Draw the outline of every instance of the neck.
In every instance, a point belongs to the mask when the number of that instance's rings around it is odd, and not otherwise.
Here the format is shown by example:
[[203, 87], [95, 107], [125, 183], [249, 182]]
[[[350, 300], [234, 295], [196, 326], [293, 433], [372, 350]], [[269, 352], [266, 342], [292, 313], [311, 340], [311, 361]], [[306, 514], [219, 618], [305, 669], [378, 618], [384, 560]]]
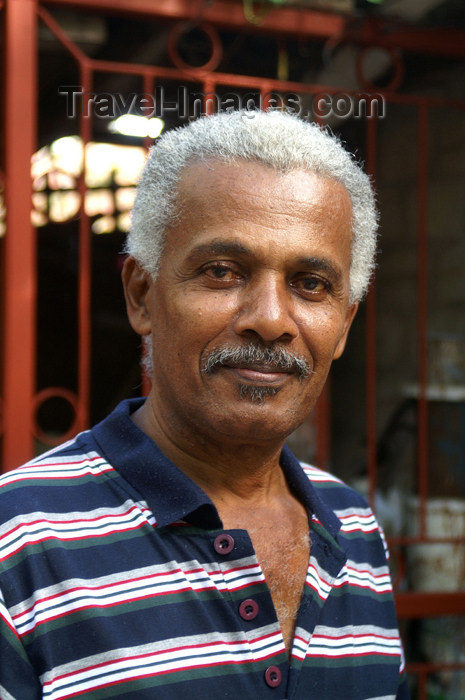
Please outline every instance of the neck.
[[227, 439], [222, 435], [218, 441], [213, 436], [191, 435], [179, 430], [169, 430], [167, 423], [162, 421], [153, 408], [153, 404], [150, 398], [131, 417], [135, 424], [151, 438], [168, 458], [201, 487], [214, 502], [227, 501], [231, 503], [238, 501], [252, 503], [265, 503], [280, 494], [285, 486], [285, 480], [280, 467], [279, 460], [284, 440], [265, 443], [247, 442]]

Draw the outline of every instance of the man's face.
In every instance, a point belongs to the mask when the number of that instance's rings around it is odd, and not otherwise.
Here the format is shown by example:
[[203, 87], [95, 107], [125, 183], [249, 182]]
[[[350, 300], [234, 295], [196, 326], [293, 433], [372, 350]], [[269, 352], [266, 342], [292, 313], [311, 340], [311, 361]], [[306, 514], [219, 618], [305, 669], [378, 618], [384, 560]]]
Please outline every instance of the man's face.
[[323, 387], [332, 360], [341, 354], [356, 307], [349, 305], [349, 271], [351, 259], [351, 202], [343, 185], [303, 170], [283, 175], [261, 164], [246, 162], [231, 165], [213, 160], [194, 164], [185, 171], [179, 189], [180, 218], [168, 233], [157, 279], [150, 282], [145, 297], [146, 325], [136, 330], [153, 334], [152, 406], [165, 428], [197, 439], [245, 441], [282, 440], [303, 421], [313, 407]]

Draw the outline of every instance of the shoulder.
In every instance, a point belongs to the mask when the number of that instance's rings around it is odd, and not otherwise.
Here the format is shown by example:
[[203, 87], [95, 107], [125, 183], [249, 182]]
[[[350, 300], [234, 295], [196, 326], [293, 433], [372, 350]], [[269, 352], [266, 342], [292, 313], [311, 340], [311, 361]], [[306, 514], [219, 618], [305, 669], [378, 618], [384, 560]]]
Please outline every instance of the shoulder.
[[77, 485], [81, 486], [96, 478], [101, 478], [114, 469], [95, 449], [88, 432], [80, 433], [75, 439], [47, 452], [19, 467], [0, 476], [0, 525], [11, 517], [44, 508], [60, 510], [60, 501], [64, 493], [73, 487], [75, 494]]
[[[361, 540], [381, 543], [383, 555], [388, 555], [384, 533], [373, 511], [364, 496], [346, 484], [342, 480], [327, 472], [305, 463], [300, 464], [307, 477], [311, 482], [323, 504], [333, 512], [340, 524], [339, 539], [352, 541], [354, 543]], [[318, 522], [318, 513], [314, 519]]]
[[303, 462], [300, 462], [301, 467], [307, 477], [319, 495], [332, 509], [350, 507], [354, 508], [369, 509], [366, 499], [359, 493], [336, 476], [328, 472]]

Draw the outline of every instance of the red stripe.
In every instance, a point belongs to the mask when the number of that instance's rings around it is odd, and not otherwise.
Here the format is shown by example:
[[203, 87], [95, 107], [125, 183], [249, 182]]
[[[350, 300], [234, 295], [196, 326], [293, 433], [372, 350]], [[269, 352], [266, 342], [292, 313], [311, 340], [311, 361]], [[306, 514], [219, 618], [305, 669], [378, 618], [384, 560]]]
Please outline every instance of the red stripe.
[[332, 587], [332, 584], [324, 579], [323, 577], [319, 575], [317, 570], [313, 566], [309, 566], [307, 570], [307, 575], [305, 583], [307, 585], [313, 590], [314, 590], [322, 601], [325, 601], [330, 592], [326, 593], [324, 597], [320, 594], [319, 590], [307, 579], [310, 571], [315, 572], [317, 580], [324, 583], [330, 588]]
[[67, 524], [77, 524], [82, 525], [110, 519], [121, 518], [135, 511], [140, 513], [140, 509], [136, 504], [128, 510], [122, 513], [101, 515], [93, 518], [83, 519], [55, 520], [39, 519], [33, 521], [29, 521], [21, 523], [5, 533], [2, 537], [6, 538], [22, 528], [28, 528], [40, 524], [56, 525]]
[[313, 640], [318, 640], [322, 639], [327, 640], [336, 641], [356, 639], [361, 639], [367, 637], [374, 640], [381, 639], [397, 642], [398, 644], [398, 637], [391, 637], [384, 635], [372, 634], [374, 633], [363, 634], [359, 634], [333, 636], [320, 634], [314, 635]]
[[[106, 609], [119, 606], [120, 605], [126, 605], [136, 601], [159, 597], [163, 595], [168, 595], [185, 592], [192, 590], [190, 586], [186, 586], [175, 591], [152, 593], [122, 601], [106, 602], [100, 602], [96, 601], [92, 604], [82, 605], [71, 610], [56, 614], [41, 621], [38, 621], [31, 629], [26, 632], [22, 633], [21, 637], [24, 639], [41, 625], [59, 619], [81, 612], [85, 610]], [[205, 589], [198, 589], [201, 590], [208, 590], [207, 588]]]
[[329, 483], [333, 484], [334, 483], [339, 485], [342, 484], [342, 481], [336, 477], [331, 476], [326, 472], [316, 469], [318, 468], [307, 467], [303, 467], [303, 470], [307, 477], [311, 480], [312, 477], [316, 477], [319, 484], [320, 483]]
[[[77, 591], [89, 592], [107, 589], [118, 586], [122, 584], [129, 584], [141, 581], [148, 580], [161, 576], [171, 576], [176, 573], [182, 573], [181, 569], [173, 569], [166, 572], [158, 572], [144, 576], [137, 577], [98, 586], [76, 586], [52, 595], [40, 598], [40, 602], [51, 601]], [[34, 604], [12, 619], [16, 619], [22, 615], [32, 611], [35, 607], [36, 604]]]
[[389, 575], [387, 572], [384, 574], [375, 574], [371, 572], [371, 571], [367, 569], [359, 570], [353, 567], [346, 566], [347, 570], [359, 574], [367, 574], [371, 577], [377, 579], [385, 578], [390, 579]]
[[341, 582], [335, 582], [334, 585], [335, 588], [340, 588], [346, 586], [357, 587], [365, 589], [370, 589], [378, 595], [390, 595], [392, 592], [392, 585], [387, 589], [383, 591], [379, 591], [375, 586], [368, 583], [352, 581], [343, 581]]
[[[245, 638], [243, 641], [236, 640], [232, 641], [219, 640], [215, 642], [207, 642], [199, 644], [185, 645], [152, 652], [115, 659], [86, 667], [70, 673], [66, 673], [55, 677], [53, 682], [61, 679], [71, 678], [79, 673], [93, 671], [100, 668], [109, 668], [113, 665], [121, 663], [121, 661], [136, 661], [164, 654], [171, 654], [178, 651], [183, 651], [193, 649], [199, 649], [211, 647], [213, 652], [214, 648], [223, 645], [230, 646], [248, 644]], [[249, 642], [249, 647], [253, 643], [273, 636], [277, 633], [269, 633], [269, 634], [258, 637]], [[199, 668], [217, 665], [212, 663], [195, 666], [195, 668]], [[221, 662], [222, 664], [237, 663], [247, 663], [242, 659], [240, 662], [230, 661], [232, 662]], [[276, 651], [262, 658], [265, 659], [275, 655]], [[185, 670], [190, 667], [185, 667], [174, 669], [176, 671]], [[44, 687], [51, 685], [52, 681], [43, 684]], [[162, 673], [168, 673], [174, 671], [165, 671]], [[154, 674], [145, 674], [149, 676]]]
[[[76, 478], [77, 474], [65, 475], [60, 475], [60, 469], [65, 471], [67, 467], [77, 465], [87, 465], [90, 470], [94, 467], [96, 462], [101, 462], [102, 471], [114, 471], [114, 468], [109, 464], [100, 456], [98, 457], [75, 461], [65, 462], [42, 462], [35, 464], [24, 465], [16, 470], [14, 474], [4, 474], [4, 481], [8, 483], [28, 478], [55, 478], [59, 479], [64, 478]], [[58, 473], [54, 475], [37, 475], [23, 472], [39, 470], [46, 468], [56, 469]], [[87, 473], [85, 468], [82, 473]]]
[[[111, 469], [114, 469], [104, 459], [101, 455], [98, 455], [94, 457], [87, 457], [84, 459], [76, 460], [51, 462], [45, 461], [39, 461], [35, 463], [25, 464], [21, 469], [32, 469], [39, 468], [45, 466], [66, 466], [78, 464], [87, 464], [95, 462], [101, 460], [105, 464]], [[66, 444], [57, 448], [56, 452], [59, 452], [62, 448], [66, 446]]]
[[312, 658], [338, 659], [359, 657], [366, 656], [396, 656], [400, 657], [400, 650], [392, 651], [387, 650], [382, 652], [380, 651], [357, 651], [351, 654], [339, 654], [335, 655], [327, 654], [307, 654], [307, 657]]
[[346, 526], [343, 525], [341, 529], [343, 533], [347, 533], [360, 532], [366, 534], [368, 534], [379, 531], [377, 526], [376, 525], [369, 529], [367, 528], [358, 527]]
[[40, 519], [21, 523], [5, 533], [4, 537], [8, 536], [22, 527], [30, 527], [38, 524], [45, 523], [52, 525], [67, 524], [72, 524], [79, 523], [77, 524], [93, 523], [102, 520], [107, 520], [111, 518], [121, 518], [135, 511], [140, 511], [140, 508], [136, 504], [124, 512], [112, 514], [110, 513], [86, 519], [68, 519], [52, 520]]
[[[25, 632], [21, 634], [21, 638], [25, 638], [37, 629], [41, 625], [90, 609], [107, 609], [123, 605], [127, 605], [135, 602], [168, 595], [176, 595], [190, 591], [195, 594], [205, 591], [214, 590], [218, 590], [213, 583], [207, 586], [198, 587], [194, 590], [192, 584], [188, 583], [184, 587], [157, 592], [153, 592], [119, 601], [99, 601], [97, 598], [92, 604], [78, 605], [72, 609], [54, 615], [48, 616], [44, 619], [36, 622], [33, 626]], [[12, 619], [17, 619], [25, 613], [20, 613]], [[77, 588], [73, 590], [81, 590], [85, 593], [86, 589]], [[27, 612], [32, 611], [34, 607], [33, 605]], [[72, 605], [72, 600], [68, 602]], [[124, 590], [121, 594], [125, 594]]]
[[[156, 578], [165, 576], [171, 578], [178, 573], [182, 576], [194, 573], [201, 572], [206, 573], [209, 578], [212, 574], [199, 567], [195, 569], [191, 569], [185, 572], [179, 568], [173, 569], [167, 571], [159, 572], [106, 584], [91, 586], [76, 586], [52, 595], [43, 597], [38, 601], [13, 617], [15, 621], [21, 617], [30, 613], [35, 609], [37, 602], [43, 603], [63, 598], [68, 595], [75, 592], [81, 592], [86, 595], [92, 595], [93, 592], [101, 590], [107, 590], [111, 593], [111, 589], [116, 588], [122, 585], [129, 585], [144, 581], [152, 581]], [[209, 586], [196, 587], [195, 591], [203, 591], [218, 587], [213, 580]], [[234, 587], [234, 590], [240, 590], [261, 583], [260, 581], [244, 584], [239, 587]], [[138, 597], [131, 600], [139, 600], [161, 594], [160, 593]], [[178, 593], [179, 589], [173, 589], [170, 591], [164, 591], [163, 594]], [[194, 582], [190, 582], [189, 587], [181, 590], [193, 590]], [[47, 618], [44, 622], [61, 617], [61, 614], [51, 618]], [[252, 567], [238, 567], [235, 571]], [[212, 573], [222, 574], [219, 570]], [[121, 590], [121, 595], [128, 591]], [[107, 607], [102, 604], [96, 607]], [[131, 601], [123, 601], [126, 603]]]
[[308, 581], [306, 581], [306, 585], [308, 585], [311, 589], [315, 591], [320, 599], [321, 600], [324, 602], [329, 594], [326, 594], [325, 598], [313, 584]]
[[261, 584], [265, 582], [264, 580], [260, 580], [258, 581], [254, 581], [247, 583], [245, 583], [239, 586], [235, 586], [232, 584], [228, 584], [228, 586], [227, 586], [229, 590], [239, 591], [247, 588], [251, 588], [252, 586]]
[[60, 542], [64, 542], [83, 541], [89, 539], [98, 539], [119, 533], [125, 532], [142, 528], [147, 522], [133, 524], [130, 528], [129, 526], [108, 532], [96, 534], [95, 533], [76, 537], [63, 537], [63, 533], [61, 533], [61, 540], [59, 534], [47, 536], [37, 540], [28, 540], [22, 544], [22, 546], [5, 556], [0, 558], [0, 562], [12, 557], [16, 555], [26, 547], [30, 545], [31, 546], [37, 545], [50, 540], [56, 540]]
[[[116, 681], [112, 681], [86, 689], [86, 693], [94, 692], [106, 688], [137, 680], [154, 676], [160, 676], [186, 670], [192, 670], [193, 667], [184, 667], [170, 670], [160, 671], [154, 671], [143, 673]], [[234, 660], [221, 662], [221, 667], [222, 666], [249, 663], [253, 662], [253, 659], [249, 661], [238, 661]], [[199, 669], [217, 666], [220, 665], [219, 663], [206, 663], [197, 665], [193, 668]], [[78, 696], [82, 694], [82, 690], [81, 690], [65, 696], [61, 695], [58, 697], [63, 697], [70, 698]]]
[[[206, 572], [210, 575], [216, 574], [225, 576], [230, 573], [234, 572], [250, 570], [256, 569], [259, 570], [259, 566], [256, 564], [245, 565], [231, 568], [224, 570], [216, 569], [212, 571]], [[195, 573], [199, 571], [205, 571], [207, 570], [201, 567], [198, 568], [187, 570], [186, 573]]]

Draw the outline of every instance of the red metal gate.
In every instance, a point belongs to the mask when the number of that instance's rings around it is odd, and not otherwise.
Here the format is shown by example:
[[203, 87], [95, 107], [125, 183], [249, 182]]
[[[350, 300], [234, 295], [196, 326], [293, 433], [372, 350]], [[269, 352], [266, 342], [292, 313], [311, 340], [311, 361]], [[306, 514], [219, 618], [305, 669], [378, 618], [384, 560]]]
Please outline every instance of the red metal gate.
[[[92, 141], [92, 97], [95, 74], [140, 76], [144, 93], [150, 95], [166, 81], [181, 84], [204, 95], [204, 112], [214, 110], [216, 92], [230, 88], [258, 92], [266, 108], [272, 94], [301, 96], [306, 98], [337, 93], [338, 89], [275, 79], [216, 72], [221, 52], [221, 40], [216, 27], [241, 28], [246, 22], [240, 5], [224, 0], [204, 8], [201, 25], [211, 44], [211, 56], [203, 66], [194, 69], [185, 62], [175, 47], [179, 29], [173, 26], [170, 54], [173, 66], [157, 66], [92, 59], [68, 37], [47, 7], [77, 5], [107, 12], [118, 10], [170, 20], [199, 19], [198, 9], [181, 0], [162, 3], [157, 7], [149, 0], [69, 3], [65, 0], [42, 3], [32, 0], [8, 0], [3, 8], [5, 69], [4, 74], [4, 181], [7, 233], [1, 241], [3, 252], [2, 276], [3, 288], [3, 378], [2, 391], [3, 469], [13, 468], [33, 456], [36, 439], [51, 445], [88, 426], [92, 396], [91, 377], [91, 296], [92, 274], [90, 220], [84, 208], [86, 186], [84, 169], [79, 181], [80, 202], [77, 263], [77, 380], [75, 389], [65, 386], [46, 386], [37, 391], [36, 378], [37, 239], [30, 220], [31, 181], [29, 160], [36, 149], [37, 73], [37, 22], [42, 22], [74, 58], [79, 70], [82, 99], [79, 109], [79, 133], [84, 145]], [[422, 592], [407, 589], [405, 548], [423, 544], [464, 546], [464, 533], [432, 535], [428, 528], [428, 500], [431, 496], [429, 456], [428, 334], [428, 296], [430, 260], [428, 252], [429, 131], [430, 114], [439, 109], [465, 114], [465, 102], [407, 95], [395, 92], [401, 66], [397, 66], [388, 89], [382, 92], [370, 86], [364, 94], [350, 93], [354, 101], [367, 100], [364, 143], [366, 168], [376, 179], [379, 167], [379, 131], [383, 125], [373, 104], [380, 99], [389, 106], [408, 107], [415, 115], [416, 144], [412, 142], [409, 157], [415, 159], [418, 177], [416, 187], [416, 332], [417, 344], [415, 492], [418, 498], [417, 516], [419, 527], [415, 533], [390, 535], [390, 544], [397, 566], [397, 603], [400, 619], [408, 620], [465, 615], [465, 590]], [[365, 304], [365, 426], [366, 460], [370, 499], [376, 504], [379, 482], [379, 452], [377, 342], [378, 295], [374, 285]], [[342, 16], [283, 8], [269, 13], [257, 30], [284, 35], [308, 35], [335, 41], [345, 29]], [[374, 36], [372, 25], [362, 26], [356, 38], [361, 45], [382, 44], [396, 57], [394, 48], [413, 46], [453, 55], [465, 56], [463, 35], [437, 33], [435, 43], [429, 37], [404, 33]], [[59, 397], [70, 405], [73, 418], [64, 434], [51, 438], [39, 427], [38, 409], [52, 397]], [[328, 387], [316, 410], [316, 462], [322, 466], [330, 464], [331, 422], [330, 391]], [[463, 659], [456, 662], [430, 660], [411, 664], [408, 669], [418, 677], [418, 700], [427, 698], [427, 680], [435, 671], [460, 671], [465, 675]]]

